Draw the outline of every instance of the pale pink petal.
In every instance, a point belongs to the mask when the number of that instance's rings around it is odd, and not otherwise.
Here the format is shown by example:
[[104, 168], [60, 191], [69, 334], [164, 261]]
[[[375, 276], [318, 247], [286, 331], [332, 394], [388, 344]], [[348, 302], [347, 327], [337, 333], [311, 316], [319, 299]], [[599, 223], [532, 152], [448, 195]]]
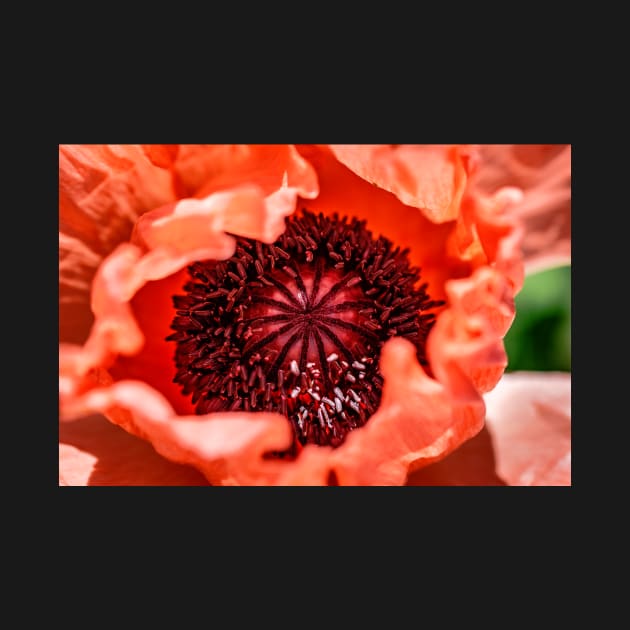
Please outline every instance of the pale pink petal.
[[524, 222], [525, 230], [523, 249], [527, 274], [557, 265], [570, 264], [571, 258], [571, 145], [507, 145], [480, 145], [481, 165], [473, 180], [476, 187], [491, 194], [505, 186], [514, 186], [523, 190], [523, 199], [511, 207], [512, 213]]
[[494, 390], [485, 395], [487, 410], [486, 423], [493, 442], [497, 474], [510, 485], [530, 486], [559, 485], [566, 486], [571, 485], [571, 374], [558, 372], [518, 372], [506, 374]]

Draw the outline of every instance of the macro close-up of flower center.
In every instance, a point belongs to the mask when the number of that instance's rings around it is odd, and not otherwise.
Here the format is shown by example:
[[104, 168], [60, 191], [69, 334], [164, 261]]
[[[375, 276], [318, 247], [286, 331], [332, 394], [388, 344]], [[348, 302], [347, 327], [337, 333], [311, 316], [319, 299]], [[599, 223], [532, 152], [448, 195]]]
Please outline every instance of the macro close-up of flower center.
[[171, 327], [176, 331], [167, 339], [177, 343], [175, 381], [182, 385], [183, 394], [191, 394], [198, 414], [227, 410], [277, 411], [290, 418], [294, 436], [292, 446], [284, 455], [294, 455], [298, 447], [307, 444], [339, 446], [348, 432], [363, 425], [379, 406], [383, 381], [378, 365], [382, 344], [393, 336], [403, 336], [416, 346], [419, 363], [426, 365], [425, 342], [435, 316], [430, 310], [441, 303], [431, 301], [424, 285], [419, 285], [421, 270], [410, 265], [407, 253], [382, 236], [375, 238], [362, 220], [335, 217], [329, 218], [306, 211], [289, 217], [286, 230], [273, 245], [250, 239], [237, 239], [235, 255], [224, 261], [196, 262], [188, 268], [192, 280], [184, 286], [186, 293], [172, 298], [177, 312]]
[[[516, 316], [515, 297], [523, 286], [527, 265], [537, 268], [570, 260], [570, 147], [562, 145], [59, 145], [59, 383], [60, 485], [422, 485], [440, 477], [442, 461], [471, 461], [483, 450], [477, 481], [529, 483], [566, 478], [567, 440], [543, 442], [548, 422], [561, 422], [566, 437], [566, 414], [545, 411], [566, 404], [566, 378], [553, 405], [513, 407], [516, 414], [544, 410], [545, 421], [533, 426], [527, 437], [536, 435], [536, 449], [513, 437], [513, 413], [499, 414], [502, 434], [488, 436], [497, 412], [485, 403], [496, 388], [516, 382], [505, 374], [508, 363], [504, 340]], [[533, 465], [522, 453], [540, 453]]]

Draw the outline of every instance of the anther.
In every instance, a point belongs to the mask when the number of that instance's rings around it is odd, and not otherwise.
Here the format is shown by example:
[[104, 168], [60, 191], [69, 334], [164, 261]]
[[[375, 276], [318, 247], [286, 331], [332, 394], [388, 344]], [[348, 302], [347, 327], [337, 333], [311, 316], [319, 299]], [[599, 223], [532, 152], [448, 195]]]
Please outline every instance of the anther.
[[419, 269], [410, 265], [407, 252], [394, 246], [386, 237], [374, 237], [362, 220], [312, 214], [305, 210], [286, 219], [286, 231], [272, 244], [237, 237], [235, 255], [223, 261], [199, 261], [188, 266], [190, 280], [184, 287], [185, 294], [172, 297], [175, 311], [168, 340], [175, 343], [176, 382], [181, 386], [183, 395], [190, 396], [199, 414], [227, 411], [274, 411], [285, 415], [294, 426], [294, 444], [282, 456], [292, 456], [306, 443], [338, 447], [349, 432], [365, 424], [378, 407], [384, 383], [378, 367], [381, 348], [391, 336], [402, 335], [416, 345], [418, 360], [426, 367], [425, 342], [436, 316], [431, 311], [443, 303], [430, 300], [426, 284], [421, 284]]

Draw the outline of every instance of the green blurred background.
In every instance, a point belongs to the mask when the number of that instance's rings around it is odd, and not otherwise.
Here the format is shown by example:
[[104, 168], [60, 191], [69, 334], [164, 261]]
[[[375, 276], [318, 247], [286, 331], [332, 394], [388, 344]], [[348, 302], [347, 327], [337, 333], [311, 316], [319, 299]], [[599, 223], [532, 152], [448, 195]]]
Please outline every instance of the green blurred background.
[[562, 266], [527, 276], [522, 289], [516, 296], [516, 317], [504, 340], [508, 359], [507, 372], [520, 370], [539, 371], [571, 371], [571, 266]]

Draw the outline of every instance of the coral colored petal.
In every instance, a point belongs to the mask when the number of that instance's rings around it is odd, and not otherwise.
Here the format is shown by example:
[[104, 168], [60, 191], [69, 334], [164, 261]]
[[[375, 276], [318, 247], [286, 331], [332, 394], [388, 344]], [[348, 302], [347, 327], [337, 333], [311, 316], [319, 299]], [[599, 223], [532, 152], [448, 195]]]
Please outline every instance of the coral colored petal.
[[488, 266], [478, 270], [469, 278], [450, 281], [447, 285], [450, 308], [441, 314], [427, 340], [427, 355], [436, 378], [447, 386], [451, 392], [464, 394], [468, 390], [482, 393], [491, 390], [501, 377], [507, 364], [507, 360], [502, 339], [514, 317], [514, 291], [505, 277]]
[[[481, 393], [492, 388], [503, 374], [507, 362], [502, 339], [514, 317], [514, 295], [523, 281], [520, 247], [521, 234], [515, 221], [505, 216], [504, 209], [518, 194], [503, 189], [492, 198], [464, 200], [458, 222], [437, 226], [390, 196], [331, 164], [324, 150], [318, 147], [301, 147], [299, 151], [316, 165], [322, 189], [320, 196], [308, 204], [309, 208], [326, 212], [341, 210], [367, 218], [370, 227], [383, 225], [383, 234], [390, 236], [389, 230], [398, 231], [393, 241], [403, 246], [414, 229], [414, 220], [421, 222], [410, 244], [412, 257], [422, 251], [423, 259], [416, 259], [429, 283], [431, 296], [447, 298], [448, 306], [439, 315], [437, 324], [429, 336], [428, 349], [431, 366], [437, 380], [430, 379], [418, 364], [412, 351], [405, 355], [403, 340], [392, 339], [383, 350], [382, 361], [385, 389], [380, 408], [365, 427], [350, 434], [346, 442], [331, 457], [336, 475], [341, 484], [372, 483], [380, 484], [401, 483], [409, 469], [426, 465], [443, 457], [483, 428], [484, 407]], [[442, 270], [445, 278], [462, 275], [461, 280], [448, 280], [441, 286], [435, 268]], [[463, 236], [465, 227], [467, 243], [454, 241], [458, 229]], [[474, 245], [478, 253], [475, 259], [468, 254]], [[450, 238], [454, 246], [448, 254], [445, 250]], [[389, 362], [387, 356], [397, 357]]]
[[550, 372], [517, 372], [504, 375], [497, 387], [485, 396], [487, 411], [486, 423], [492, 439], [497, 473], [508, 485], [531, 486], [566, 486], [571, 485], [571, 377], [570, 373]]
[[[148, 282], [167, 278], [194, 261], [208, 259], [225, 259], [233, 254], [236, 240], [226, 232], [246, 231], [250, 237], [274, 241], [284, 228], [284, 222], [270, 210], [260, 190], [253, 187], [243, 188], [234, 191], [213, 194], [202, 200], [184, 200], [145, 214], [138, 222], [136, 228], [136, 240], [140, 245], [127, 243], [119, 245], [103, 262], [93, 280], [91, 306], [95, 319], [90, 335], [81, 352], [74, 352], [71, 369], [63, 375], [68, 376], [72, 370], [79, 379], [90, 369], [98, 365], [109, 367], [116, 354], [133, 355], [140, 351], [145, 341], [144, 336], [134, 317], [130, 302], [138, 291]], [[282, 210], [292, 212], [295, 204], [294, 200]]]
[[[98, 384], [104, 385], [111, 374], [105, 378], [103, 368], [111, 369], [116, 378], [126, 371], [128, 376], [141, 376], [133, 373], [145, 359], [124, 367], [124, 360], [116, 365], [117, 356], [138, 357], [145, 344], [145, 329], [138, 326], [132, 306], [132, 299], [151, 281], [171, 279], [192, 261], [212, 258], [225, 259], [234, 253], [235, 240], [228, 232], [272, 242], [284, 229], [284, 216], [294, 211], [297, 193], [309, 196], [317, 193], [317, 181], [312, 168], [292, 149], [284, 149], [285, 159], [278, 160], [278, 151], [272, 148], [265, 151], [275, 159], [267, 160], [259, 148], [254, 152], [263, 165], [259, 170], [265, 187], [248, 184], [210, 194], [200, 199], [188, 199], [169, 204], [146, 214], [138, 220], [134, 234], [134, 244], [126, 243], [116, 248], [101, 265], [93, 281], [91, 305], [95, 318], [89, 338], [83, 346], [64, 344], [60, 349], [60, 412], [64, 419], [77, 412], [74, 398]], [[154, 375], [159, 361], [152, 360]], [[170, 295], [165, 303], [170, 307]], [[170, 360], [171, 351], [164, 355]], [[172, 383], [166, 389], [173, 390]]]
[[470, 273], [470, 262], [446, 257], [445, 244], [453, 229], [453, 223], [434, 224], [420, 211], [405, 205], [393, 194], [377, 187], [358, 176], [336, 159], [328, 148], [308, 145], [299, 147], [300, 153], [313, 164], [316, 169], [320, 185], [320, 193], [316, 199], [303, 201], [301, 205], [314, 212], [321, 212], [329, 216], [334, 214], [355, 216], [366, 220], [367, 226], [375, 236], [382, 235], [403, 249], [408, 248], [411, 262], [422, 269], [422, 278], [429, 283], [429, 292], [433, 299], [441, 299], [445, 297], [443, 288], [445, 281], [454, 276], [464, 276]]
[[331, 474], [335, 474], [331, 455], [334, 451], [329, 447], [323, 447], [312, 445], [307, 445], [302, 451], [296, 461], [286, 465], [277, 478], [273, 480], [274, 485], [285, 486], [313, 486], [338, 485], [338, 483], [330, 484]]
[[450, 392], [438, 382], [428, 377], [417, 361], [415, 347], [405, 339], [393, 338], [384, 345], [381, 356], [381, 370], [385, 380], [381, 405], [378, 410], [363, 428], [350, 434], [345, 442], [331, 457], [335, 464], [335, 471], [341, 485], [399, 485], [404, 483], [409, 470], [442, 458], [464, 441], [475, 435], [483, 426], [484, 408], [483, 401], [474, 391]]
[[[235, 241], [227, 232], [272, 243], [284, 229], [284, 217], [295, 210], [295, 195], [289, 194], [285, 204], [279, 210], [277, 202], [270, 208], [261, 189], [254, 186], [242, 186], [232, 190], [213, 194], [203, 199], [186, 199], [172, 205], [145, 214], [136, 224], [135, 241], [152, 250], [165, 250], [169, 257], [186, 258], [185, 264], [206, 258], [225, 259], [234, 253]], [[276, 195], [274, 202], [279, 201]]]
[[441, 223], [455, 219], [458, 215], [460, 202], [467, 182], [466, 151], [455, 146], [443, 145], [430, 146], [398, 145], [331, 145], [331, 150], [337, 158], [352, 171], [367, 181], [396, 195], [404, 204], [419, 208], [429, 220], [435, 223]]
[[171, 168], [175, 161], [179, 152], [179, 145], [174, 145], [141, 145], [143, 151], [150, 161], [157, 166], [164, 168]]
[[86, 340], [93, 321], [93, 316], [90, 309], [90, 296], [91, 282], [101, 261], [102, 257], [91, 250], [88, 245], [78, 239], [59, 232], [59, 341], [65, 343], [82, 343]]
[[264, 459], [265, 452], [286, 449], [290, 443], [291, 431], [287, 419], [279, 414], [262, 412], [253, 414], [235, 412], [188, 416], [176, 416], [167, 400], [158, 392], [140, 381], [120, 381], [108, 387], [92, 389], [68, 402], [66, 406], [66, 420], [70, 421], [97, 412], [104, 413], [113, 422], [123, 427], [126, 431], [151, 442], [156, 451], [171, 461], [193, 466], [202, 472], [211, 483], [226, 485], [251, 485], [266, 484], [278, 474], [282, 467], [279, 461]]
[[128, 239], [137, 218], [146, 211], [163, 205], [175, 199], [170, 172], [153, 164], [138, 145], [59, 145], [59, 217], [60, 231], [85, 243], [96, 253], [102, 256], [107, 255], [116, 245]]
[[523, 190], [523, 199], [511, 208], [513, 214], [523, 220], [525, 227], [525, 237], [523, 243], [526, 271], [532, 273], [555, 265], [570, 264], [571, 258], [571, 145], [482, 145], [480, 149], [482, 166], [474, 178], [474, 184], [481, 190], [492, 193], [504, 186], [516, 186]]
[[[297, 196], [308, 199], [316, 197], [319, 191], [317, 176], [312, 166], [304, 160], [292, 145], [180, 145], [172, 166], [180, 190], [190, 197], [194, 197], [202, 201], [186, 200], [179, 204], [174, 214], [150, 228], [141, 225], [142, 236], [151, 240], [164, 238], [156, 233], [162, 230], [169, 232], [174, 231], [173, 222], [183, 230], [186, 239], [195, 234], [196, 220], [200, 214], [211, 214], [215, 221], [222, 221], [225, 231], [245, 237], [271, 242], [284, 230], [284, 217], [294, 212]], [[254, 204], [258, 201], [264, 202], [264, 208], [254, 209]], [[185, 249], [186, 245], [183, 241], [179, 249]]]
[[283, 188], [287, 188], [305, 198], [311, 198], [317, 195], [318, 189], [317, 175], [311, 165], [303, 159], [292, 145], [180, 145], [173, 167], [181, 187], [185, 191], [187, 196], [204, 197], [214, 192], [225, 190], [240, 186], [244, 183], [255, 185], [263, 191], [264, 196], [268, 196]]
[[[325, 148], [300, 148], [301, 156], [291, 147], [278, 151], [276, 160], [262, 160], [257, 170], [249, 163], [259, 148], [223, 148], [203, 159], [191, 147], [179, 147], [175, 155], [154, 155], [152, 159], [170, 169], [197, 198], [172, 203], [144, 215], [138, 223], [132, 244], [121, 245], [104, 261], [95, 277], [92, 302], [96, 322], [84, 347], [64, 346], [60, 355], [60, 401], [63, 420], [101, 411], [129, 432], [150, 441], [163, 457], [197, 467], [213, 484], [316, 484], [387, 485], [404, 483], [409, 471], [439, 460], [482, 429], [485, 410], [481, 393], [493, 387], [506, 367], [502, 339], [513, 316], [513, 297], [522, 282], [518, 230], [501, 213], [507, 199], [504, 192], [484, 200], [462, 198], [456, 181], [450, 202], [461, 212], [454, 221], [445, 219], [453, 209], [426, 183], [434, 220], [447, 222], [435, 224], [424, 213], [402, 203], [392, 192], [381, 190], [351, 172]], [[306, 447], [295, 462], [266, 459], [264, 452], [286, 448], [290, 437], [289, 422], [279, 414], [231, 413], [189, 416], [170, 399], [171, 392], [159, 380], [161, 362], [152, 359], [155, 352], [171, 357], [164, 344], [146, 343], [147, 337], [157, 333], [163, 340], [166, 311], [156, 313], [156, 330], [145, 324], [155, 300], [165, 302], [173, 281], [181, 282], [182, 267], [196, 259], [230, 257], [234, 247], [229, 232], [271, 242], [283, 231], [283, 217], [293, 211], [298, 192], [311, 210], [355, 215], [367, 219], [371, 228], [410, 249], [413, 262], [421, 265], [433, 299], [448, 299], [429, 338], [429, 356], [435, 377], [431, 379], [419, 365], [412, 344], [400, 338], [387, 341], [380, 359], [385, 383], [381, 406], [364, 427], [353, 432], [339, 449]], [[295, 183], [311, 171], [314, 166], [322, 189], [318, 198], [316, 187]], [[232, 180], [225, 156], [231, 155], [240, 179]], [[465, 154], [453, 149], [464, 175], [468, 167]], [[298, 177], [287, 165], [287, 155], [297, 166]], [[268, 157], [274, 150], [262, 148]], [[248, 172], [252, 181], [241, 179]]]
[[102, 416], [96, 415], [71, 423], [62, 423], [59, 427], [59, 485], [64, 486], [108, 485], [139, 486], [208, 485], [208, 481], [199, 471], [192, 467], [174, 463], [159, 455], [148, 442], [131, 435]]
[[82, 343], [86, 340], [93, 318], [89, 306], [91, 281], [101, 260], [117, 245], [130, 237], [135, 220], [144, 212], [174, 199], [171, 174], [153, 165], [138, 146], [131, 145], [59, 145], [59, 254], [59, 333], [61, 342]]

